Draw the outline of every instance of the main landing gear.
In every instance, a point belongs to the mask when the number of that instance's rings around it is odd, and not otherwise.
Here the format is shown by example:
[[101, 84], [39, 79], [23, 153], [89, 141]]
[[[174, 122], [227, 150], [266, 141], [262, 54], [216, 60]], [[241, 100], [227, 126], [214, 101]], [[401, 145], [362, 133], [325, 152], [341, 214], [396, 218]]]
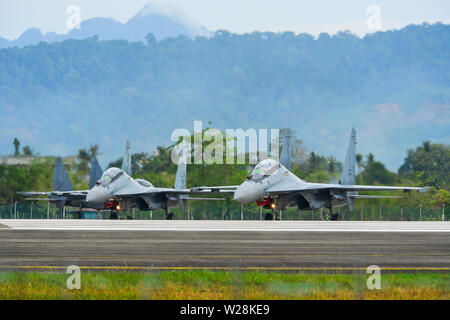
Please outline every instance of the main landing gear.
[[329, 207], [330, 213], [331, 221], [338, 221], [340, 217], [338, 213], [333, 213], [333, 208], [332, 199], [330, 199], [330, 209]]
[[174, 220], [175, 218], [175, 217], [174, 213], [170, 212], [171, 213], [166, 214], [166, 220]]
[[168, 211], [169, 209], [169, 207], [167, 203], [166, 204], [165, 212], [166, 214], [166, 220], [174, 220], [175, 218], [175, 217], [174, 213]]
[[117, 220], [118, 218], [118, 212], [116, 211], [111, 211], [110, 214], [110, 219], [113, 220]]

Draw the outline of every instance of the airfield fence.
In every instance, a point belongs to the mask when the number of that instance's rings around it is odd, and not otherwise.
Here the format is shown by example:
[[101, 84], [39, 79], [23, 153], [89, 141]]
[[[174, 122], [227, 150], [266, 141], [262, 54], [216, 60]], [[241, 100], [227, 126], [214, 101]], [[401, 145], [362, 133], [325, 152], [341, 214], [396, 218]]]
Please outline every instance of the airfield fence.
[[[411, 207], [371, 205], [362, 207], [357, 206], [353, 212], [350, 212], [347, 207], [336, 208], [336, 212], [340, 214], [340, 220], [353, 221], [434, 221], [449, 220], [448, 208]], [[263, 210], [253, 205], [248, 205], [241, 207], [235, 203], [228, 206], [216, 205], [200, 205], [189, 207], [182, 211], [178, 208], [169, 211], [174, 213], [176, 220], [263, 220], [266, 214], [272, 212], [269, 210]], [[26, 202], [27, 203], [20, 202], [13, 204], [0, 204], [0, 219], [78, 219], [78, 208], [74, 208], [66, 207], [64, 211], [50, 204], [47, 208], [47, 204]], [[328, 213], [328, 209], [308, 210], [301, 211], [296, 208], [289, 208], [282, 213], [281, 220], [326, 220], [329, 218]], [[165, 214], [164, 210], [145, 211], [133, 210], [135, 211], [120, 212], [119, 219], [151, 220], [165, 220]], [[105, 211], [87, 211], [86, 217], [97, 219], [109, 219], [109, 212]], [[279, 212], [277, 212], [277, 218], [279, 218]]]

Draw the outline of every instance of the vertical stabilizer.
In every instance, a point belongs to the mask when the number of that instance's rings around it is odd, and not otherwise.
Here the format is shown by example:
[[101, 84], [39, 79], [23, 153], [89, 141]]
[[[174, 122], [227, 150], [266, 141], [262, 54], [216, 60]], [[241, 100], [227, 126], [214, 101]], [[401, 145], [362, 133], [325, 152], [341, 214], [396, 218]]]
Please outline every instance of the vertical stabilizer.
[[180, 155], [177, 169], [175, 181], [174, 186], [175, 189], [185, 189], [186, 187], [186, 156], [183, 151], [183, 148], [181, 148], [180, 153]]
[[90, 178], [89, 187], [91, 189], [94, 187], [96, 182], [101, 179], [101, 177], [103, 173], [103, 171], [96, 157], [94, 157], [90, 164], [90, 170], [89, 174]]
[[351, 135], [349, 142], [346, 156], [343, 168], [341, 179], [341, 183], [345, 185], [354, 185], [355, 183], [355, 168], [356, 158], [355, 154], [356, 150], [356, 132], [354, 128], [352, 128]]
[[[186, 174], [187, 168], [186, 164], [187, 162], [183, 147], [181, 147], [179, 160], [176, 175], [174, 186], [174, 189], [185, 189], [186, 187]], [[186, 196], [180, 195], [179, 198], [179, 204], [182, 211], [184, 212], [185, 208]]]
[[[341, 179], [341, 183], [345, 185], [355, 185], [355, 175], [356, 153], [356, 132], [354, 128], [352, 128], [351, 135], [349, 142], [346, 156], [343, 168]], [[350, 197], [358, 192], [347, 192], [347, 199], [349, 210], [352, 211], [354, 210], [354, 198]]]
[[291, 131], [288, 127], [284, 132], [282, 139], [282, 147], [280, 159], [280, 163], [289, 170], [291, 170], [292, 164], [292, 153], [291, 140], [292, 134], [291, 136]]
[[125, 153], [123, 157], [122, 165], [121, 169], [129, 175], [131, 176], [132, 172], [131, 167], [131, 156], [130, 147], [130, 143], [127, 139]]
[[57, 157], [55, 160], [54, 168], [53, 173], [53, 187], [55, 191], [71, 191], [74, 189], [73, 188], [70, 181], [62, 161], [61, 157]]

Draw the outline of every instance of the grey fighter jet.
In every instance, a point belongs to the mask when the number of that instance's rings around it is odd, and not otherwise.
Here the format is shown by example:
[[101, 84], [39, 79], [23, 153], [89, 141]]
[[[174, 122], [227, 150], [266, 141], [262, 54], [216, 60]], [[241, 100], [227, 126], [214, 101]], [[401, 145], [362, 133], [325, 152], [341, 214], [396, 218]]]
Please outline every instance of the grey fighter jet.
[[202, 191], [197, 192], [190, 189], [186, 189], [186, 160], [184, 156], [181, 156], [178, 165], [174, 187], [172, 188], [162, 188], [154, 187], [149, 181], [142, 179], [134, 179], [127, 174], [124, 170], [114, 167], [109, 169], [104, 172], [101, 178], [92, 189], [88, 191], [84, 205], [90, 208], [99, 209], [109, 209], [114, 211], [125, 210], [129, 210], [133, 208], [138, 208], [142, 211], [161, 209], [166, 210], [166, 219], [174, 219], [174, 214], [169, 212], [169, 208], [179, 206], [184, 210], [186, 200], [225, 200], [221, 198], [193, 198], [187, 196], [193, 194], [206, 194]]
[[[80, 206], [81, 202], [84, 201], [87, 194], [87, 190], [74, 191], [62, 161], [61, 157], [56, 157], [53, 172], [53, 183], [54, 191], [48, 192], [18, 192], [18, 194], [23, 195], [29, 199], [26, 200], [37, 201], [48, 201], [54, 204], [61, 209], [65, 206], [72, 206], [76, 207]], [[29, 198], [30, 197], [38, 197], [36, 198]]]
[[[257, 205], [272, 210], [271, 214], [266, 215], [266, 219], [273, 219], [277, 208], [282, 211], [289, 207], [297, 207], [301, 210], [312, 210], [324, 207], [330, 209], [331, 220], [338, 220], [339, 216], [334, 212], [334, 208], [348, 205], [351, 212], [354, 208], [354, 199], [393, 197], [391, 196], [374, 196], [358, 195], [358, 191], [377, 191], [400, 190], [406, 191], [417, 190], [421, 192], [428, 191], [428, 188], [413, 187], [379, 186], [355, 185], [355, 157], [356, 135], [355, 129], [352, 128], [350, 139], [341, 179], [340, 184], [310, 183], [299, 178], [274, 159], [266, 159], [257, 164], [252, 172], [240, 186], [230, 186], [228, 191], [234, 189], [234, 200], [243, 204], [256, 201]], [[215, 192], [227, 192], [226, 187], [203, 187], [196, 190]]]
[[[80, 207], [85, 200], [88, 190], [82, 190], [74, 191], [62, 161], [61, 157], [56, 157], [53, 172], [53, 185], [54, 191], [48, 192], [17, 192], [26, 197], [39, 197], [37, 198], [29, 198], [26, 200], [37, 201], [48, 201], [54, 204], [61, 209], [65, 206]], [[92, 188], [100, 178], [103, 172], [96, 157], [93, 158], [90, 164], [89, 178], [90, 177], [89, 187]]]
[[[182, 155], [179, 160], [174, 187], [175, 188], [158, 188], [153, 186], [149, 181], [142, 179], [134, 179], [122, 169], [114, 167], [107, 169], [101, 176], [101, 177], [90, 190], [72, 191], [30, 192], [18, 192], [25, 196], [37, 196], [48, 197], [33, 200], [46, 200], [51, 202], [55, 202], [58, 206], [68, 206], [79, 207], [80, 211], [84, 208], [103, 210], [111, 210], [111, 219], [117, 219], [117, 212], [121, 210], [126, 210], [137, 208], [144, 211], [148, 210], [165, 209], [167, 219], [174, 219], [174, 214], [169, 212], [169, 208], [179, 206], [184, 210], [186, 201], [191, 200], [225, 200], [222, 198], [195, 198], [187, 196], [194, 194], [205, 194], [205, 192], [196, 192], [186, 188], [186, 158]], [[69, 187], [67, 174], [65, 174], [62, 181], [67, 190]], [[55, 171], [60, 175], [62, 162], [57, 162], [57, 168]], [[129, 144], [127, 144], [127, 154], [129, 150]], [[130, 164], [127, 168], [131, 169]]]

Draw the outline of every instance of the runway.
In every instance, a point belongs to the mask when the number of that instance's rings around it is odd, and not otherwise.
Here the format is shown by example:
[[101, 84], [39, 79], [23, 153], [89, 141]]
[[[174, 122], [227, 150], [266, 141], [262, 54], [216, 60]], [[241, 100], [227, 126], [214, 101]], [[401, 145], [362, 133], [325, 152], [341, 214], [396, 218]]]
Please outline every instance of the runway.
[[364, 272], [369, 265], [377, 265], [386, 272], [450, 272], [450, 222], [342, 222], [308, 221], [172, 221], [48, 220], [0, 220], [0, 270], [64, 270], [70, 265], [79, 265], [82, 269], [99, 270], [145, 271], [162, 270], [256, 270], [286, 272]]
[[44, 220], [16, 219], [18, 220], [0, 220], [0, 226], [20, 230], [80, 230], [113, 231], [194, 231], [230, 231], [263, 232], [299, 232], [303, 231], [308, 232], [414, 232], [418, 233], [427, 232], [450, 232], [450, 221], [446, 221], [442, 222], [438, 221], [429, 222], [407, 221], [315, 221], [286, 221], [224, 220], [113, 220]]

